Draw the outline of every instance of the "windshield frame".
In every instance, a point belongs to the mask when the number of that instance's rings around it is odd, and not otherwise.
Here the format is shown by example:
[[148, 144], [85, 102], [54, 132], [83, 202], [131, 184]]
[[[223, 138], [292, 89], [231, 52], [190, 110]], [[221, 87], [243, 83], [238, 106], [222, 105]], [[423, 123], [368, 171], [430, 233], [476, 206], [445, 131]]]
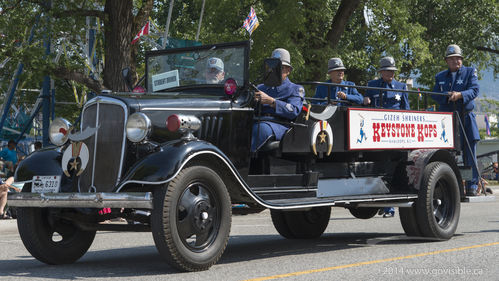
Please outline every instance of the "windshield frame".
[[[178, 53], [198, 51], [214, 49], [228, 49], [234, 47], [240, 48], [242, 47], [244, 51], [244, 62], [243, 85], [238, 85], [238, 88], [244, 88], [248, 86], [249, 80], [249, 61], [250, 41], [237, 41], [239, 42], [234, 42], [196, 46], [152, 51], [147, 51], [145, 55], [145, 74], [144, 87], [149, 94], [153, 94], [152, 90], [148, 89], [149, 61], [150, 58], [158, 56], [169, 55]], [[178, 91], [184, 89], [199, 88], [200, 85], [186, 85], [172, 88], [172, 90], [164, 90], [160, 92]], [[207, 84], [203, 86], [210, 87], [214, 87], [214, 85]], [[224, 83], [216, 86], [224, 87]], [[155, 94], [159, 92], [154, 92]]]

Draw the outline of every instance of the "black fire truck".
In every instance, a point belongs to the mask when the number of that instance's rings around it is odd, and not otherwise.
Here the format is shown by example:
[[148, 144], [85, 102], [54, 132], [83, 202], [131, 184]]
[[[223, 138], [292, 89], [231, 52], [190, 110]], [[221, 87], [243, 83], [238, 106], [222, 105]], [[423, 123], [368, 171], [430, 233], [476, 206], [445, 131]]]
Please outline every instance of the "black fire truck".
[[[370, 219], [383, 207], [399, 207], [401, 224], [407, 235], [449, 240], [456, 231], [460, 213], [460, 203], [465, 197], [463, 187], [464, 174], [455, 160], [460, 154], [459, 118], [456, 114], [420, 111], [388, 110], [349, 105], [339, 105], [332, 101], [324, 105], [313, 104], [310, 99], [305, 99], [300, 115], [294, 120], [285, 121], [289, 129], [280, 141], [269, 141], [255, 153], [250, 152], [252, 125], [260, 119], [249, 77], [249, 42], [237, 42], [148, 52], [146, 58], [145, 93], [104, 93], [84, 104], [78, 127], [59, 117], [50, 125], [50, 138], [54, 146], [33, 153], [20, 163], [15, 174], [15, 181], [24, 183], [23, 192], [9, 195], [9, 205], [18, 207], [18, 229], [24, 245], [35, 258], [47, 264], [73, 263], [86, 253], [98, 230], [152, 232], [157, 249], [170, 265], [181, 270], [194, 271], [207, 269], [219, 260], [228, 242], [233, 204], [243, 204], [238, 213], [249, 213], [269, 209], [274, 226], [281, 235], [289, 239], [306, 239], [319, 237], [325, 230], [330, 220], [331, 207], [346, 207], [355, 218]], [[214, 57], [222, 59], [225, 65], [225, 84], [207, 84], [203, 72], [208, 59]], [[280, 78], [280, 62], [268, 58], [265, 65], [263, 82], [278, 85]], [[101, 223], [114, 218], [125, 218], [129, 223]]]

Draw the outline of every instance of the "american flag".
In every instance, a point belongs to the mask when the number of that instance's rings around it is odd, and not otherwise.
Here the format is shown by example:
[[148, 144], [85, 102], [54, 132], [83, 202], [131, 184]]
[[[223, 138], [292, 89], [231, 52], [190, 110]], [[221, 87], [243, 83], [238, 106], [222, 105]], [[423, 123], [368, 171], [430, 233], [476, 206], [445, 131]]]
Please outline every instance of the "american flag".
[[252, 6], [249, 14], [245, 20], [243, 26], [250, 34], [251, 37], [252, 32], [259, 26], [259, 22], [253, 7]]

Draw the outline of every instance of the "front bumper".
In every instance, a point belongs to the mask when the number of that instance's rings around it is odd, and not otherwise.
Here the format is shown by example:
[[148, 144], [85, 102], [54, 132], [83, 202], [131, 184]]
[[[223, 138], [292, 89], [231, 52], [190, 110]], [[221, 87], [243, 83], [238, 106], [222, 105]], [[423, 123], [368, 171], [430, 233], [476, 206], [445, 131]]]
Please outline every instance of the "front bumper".
[[137, 192], [135, 193], [16, 193], [8, 195], [8, 202], [9, 206], [20, 207], [48, 207], [71, 208], [126, 208], [149, 209], [153, 209], [153, 200], [151, 192]]

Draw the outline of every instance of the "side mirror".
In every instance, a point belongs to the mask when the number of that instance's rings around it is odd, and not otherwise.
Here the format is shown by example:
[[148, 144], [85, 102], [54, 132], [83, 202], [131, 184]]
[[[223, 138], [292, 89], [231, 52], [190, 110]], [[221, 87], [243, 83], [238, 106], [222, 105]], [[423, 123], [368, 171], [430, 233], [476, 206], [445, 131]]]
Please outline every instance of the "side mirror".
[[280, 59], [276, 58], [268, 58], [264, 60], [264, 79], [263, 83], [268, 87], [276, 87], [281, 85], [282, 83], [282, 63]]
[[129, 91], [132, 91], [133, 87], [132, 82], [131, 72], [129, 67], [125, 67], [127, 68], [122, 69], [122, 76]]

